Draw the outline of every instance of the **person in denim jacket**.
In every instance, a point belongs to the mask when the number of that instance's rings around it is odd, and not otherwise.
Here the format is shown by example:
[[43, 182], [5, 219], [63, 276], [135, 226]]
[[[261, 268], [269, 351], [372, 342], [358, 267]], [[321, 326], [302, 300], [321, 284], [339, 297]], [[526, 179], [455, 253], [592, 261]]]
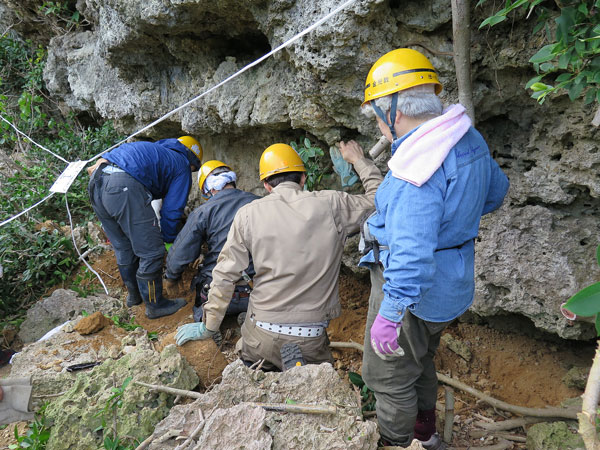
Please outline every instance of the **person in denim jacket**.
[[424, 55], [412, 49], [397, 49], [386, 54], [373, 65], [367, 77], [363, 113], [376, 117], [379, 128], [392, 144], [389, 170], [375, 196], [376, 211], [366, 222], [371, 248], [359, 264], [370, 268], [372, 285], [367, 319], [362, 373], [366, 384], [374, 391], [377, 401], [377, 412], [382, 442], [388, 445], [409, 446], [414, 436], [427, 449], [446, 448], [435, 428], [435, 408], [437, 393], [437, 378], [433, 359], [444, 328], [468, 309], [474, 298], [474, 241], [477, 237], [481, 216], [500, 208], [509, 186], [508, 179], [491, 156], [485, 140], [472, 125], [464, 107], [458, 104], [445, 109], [437, 95], [442, 89], [434, 68]]

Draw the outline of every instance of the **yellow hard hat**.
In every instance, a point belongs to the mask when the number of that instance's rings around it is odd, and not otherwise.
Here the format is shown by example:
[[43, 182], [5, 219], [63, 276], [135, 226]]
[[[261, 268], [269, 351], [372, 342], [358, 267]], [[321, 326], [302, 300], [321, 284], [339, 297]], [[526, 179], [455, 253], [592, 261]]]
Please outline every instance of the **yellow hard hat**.
[[198, 180], [199, 187], [202, 194], [204, 194], [203, 188], [207, 177], [216, 169], [220, 167], [224, 167], [230, 170], [232, 170], [230, 166], [220, 161], [216, 160], [210, 160], [203, 164], [200, 169]]
[[203, 155], [203, 150], [200, 144], [196, 139], [191, 136], [183, 136], [178, 138], [178, 141], [188, 148], [198, 159], [201, 163]]
[[415, 50], [405, 48], [401, 48], [389, 52], [382, 56], [374, 63], [369, 72], [365, 84], [365, 95], [363, 105], [372, 100], [412, 87], [425, 84], [435, 84], [435, 93], [438, 94], [442, 91], [442, 84], [439, 82], [437, 74], [433, 66], [427, 58], [421, 53]]
[[297, 152], [289, 145], [281, 143], [277, 143], [268, 147], [263, 153], [260, 159], [259, 168], [259, 174], [260, 180], [262, 180], [278, 173], [291, 172], [306, 172], [303, 162]]

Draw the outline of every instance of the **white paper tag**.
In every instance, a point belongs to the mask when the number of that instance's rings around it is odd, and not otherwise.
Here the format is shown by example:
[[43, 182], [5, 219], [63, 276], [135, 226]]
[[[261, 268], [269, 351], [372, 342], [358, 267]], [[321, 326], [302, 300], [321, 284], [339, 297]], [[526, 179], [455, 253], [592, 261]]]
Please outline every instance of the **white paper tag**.
[[87, 163], [87, 161], [77, 161], [71, 162], [68, 166], [54, 183], [50, 189], [51, 192], [60, 193], [66, 193], [73, 182], [84, 167]]

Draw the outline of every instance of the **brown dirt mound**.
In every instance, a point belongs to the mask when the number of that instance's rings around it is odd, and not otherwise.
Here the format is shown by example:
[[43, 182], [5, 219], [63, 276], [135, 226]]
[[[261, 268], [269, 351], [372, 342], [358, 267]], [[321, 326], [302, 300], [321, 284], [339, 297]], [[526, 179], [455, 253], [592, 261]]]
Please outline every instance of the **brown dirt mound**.
[[[188, 362], [194, 369], [201, 381], [201, 386], [206, 389], [215, 383], [219, 382], [223, 371], [229, 362], [212, 339], [202, 341], [191, 341], [178, 348], [179, 352]], [[159, 352], [166, 346], [170, 344], [175, 344], [175, 332], [165, 335], [157, 347]]]

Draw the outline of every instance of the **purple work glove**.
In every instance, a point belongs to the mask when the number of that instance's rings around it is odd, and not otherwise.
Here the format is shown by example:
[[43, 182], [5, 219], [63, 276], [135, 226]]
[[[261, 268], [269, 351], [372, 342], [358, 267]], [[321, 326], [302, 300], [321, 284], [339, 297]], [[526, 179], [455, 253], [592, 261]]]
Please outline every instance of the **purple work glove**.
[[404, 355], [404, 352], [397, 342], [399, 337], [402, 324], [402, 322], [398, 323], [393, 322], [377, 314], [370, 331], [371, 335], [371, 346], [376, 354], [383, 360], [392, 360]]

